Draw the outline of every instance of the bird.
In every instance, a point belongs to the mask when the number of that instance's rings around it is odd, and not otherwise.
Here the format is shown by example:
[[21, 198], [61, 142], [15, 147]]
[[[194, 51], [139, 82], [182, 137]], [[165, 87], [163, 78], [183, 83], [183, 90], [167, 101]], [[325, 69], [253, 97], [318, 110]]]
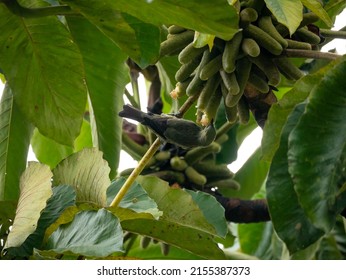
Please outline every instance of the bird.
[[150, 112], [146, 113], [130, 105], [125, 104], [122, 111], [119, 112], [119, 116], [122, 117], [134, 120], [146, 126], [150, 129], [164, 142], [170, 143], [182, 148], [188, 149], [200, 146], [208, 146], [216, 139], [216, 131], [212, 120], [209, 125], [204, 128], [201, 127], [192, 121], [178, 118], [173, 115], [161, 114], [162, 115], [156, 114]]

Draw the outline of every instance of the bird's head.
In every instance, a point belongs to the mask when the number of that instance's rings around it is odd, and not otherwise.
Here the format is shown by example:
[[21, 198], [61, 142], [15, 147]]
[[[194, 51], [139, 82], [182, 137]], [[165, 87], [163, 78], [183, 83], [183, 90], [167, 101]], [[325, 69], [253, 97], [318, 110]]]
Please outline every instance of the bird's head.
[[215, 140], [216, 136], [216, 130], [214, 125], [214, 121], [212, 119], [210, 123], [210, 124], [206, 126], [203, 130], [201, 130], [200, 138], [200, 142], [201, 146], [207, 146], [213, 142]]

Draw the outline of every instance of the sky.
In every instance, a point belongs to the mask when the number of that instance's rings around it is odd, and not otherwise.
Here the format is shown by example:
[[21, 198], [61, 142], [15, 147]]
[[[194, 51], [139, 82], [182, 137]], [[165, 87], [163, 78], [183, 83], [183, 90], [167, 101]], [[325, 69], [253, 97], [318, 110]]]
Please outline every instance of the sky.
[[[234, 172], [238, 171], [241, 167], [252, 154], [260, 145], [262, 137], [262, 130], [258, 127], [246, 138], [240, 147], [238, 151], [238, 158], [236, 161], [229, 165], [230, 171]], [[336, 48], [337, 53], [342, 54], [346, 54], [346, 40], [338, 39], [331, 42], [322, 49], [322, 51], [327, 51], [331, 49]], [[119, 168], [119, 171], [123, 170], [130, 167], [135, 167], [137, 162], [132, 159], [128, 154], [123, 151], [121, 153], [121, 164]], [[333, 29], [338, 30], [346, 25], [346, 8], [336, 19]], [[145, 97], [145, 84], [144, 79], [139, 80], [140, 86], [143, 91], [141, 95]], [[30, 148], [28, 156], [28, 161], [36, 160], [36, 158], [31, 148]], [[0, 99], [2, 94], [4, 86], [0, 79]], [[143, 104], [147, 103], [144, 100], [142, 103]], [[129, 91], [132, 89], [128, 86]]]

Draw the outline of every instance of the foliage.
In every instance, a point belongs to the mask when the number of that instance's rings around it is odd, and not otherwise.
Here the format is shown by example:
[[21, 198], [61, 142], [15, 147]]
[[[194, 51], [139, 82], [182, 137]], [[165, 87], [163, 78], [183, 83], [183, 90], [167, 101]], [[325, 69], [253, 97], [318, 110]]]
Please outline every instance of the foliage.
[[[201, 259], [346, 259], [345, 211], [346, 207], [346, 103], [345, 86], [346, 58], [333, 53], [324, 54], [318, 51], [322, 36], [346, 36], [343, 32], [329, 33], [335, 18], [346, 6], [345, 1], [289, 0], [237, 1], [118, 1], [22, 0], [14, 1], [0, 0], [0, 78], [6, 83], [0, 104], [0, 239], [1, 259], [78, 259], [82, 258]], [[172, 112], [203, 125], [214, 122], [217, 130], [215, 140], [208, 146], [182, 149], [171, 144], [161, 145], [147, 127], [125, 122], [119, 116], [125, 97], [137, 108], [141, 108], [138, 86], [138, 75], [143, 75], [147, 83], [148, 109], [158, 113]], [[234, 161], [240, 144], [258, 125], [263, 128], [262, 145], [235, 175], [226, 166]], [[256, 210], [259, 202], [264, 202], [264, 218], [245, 224], [234, 224], [234, 220], [241, 221], [248, 212], [234, 214], [233, 199]], [[121, 149], [140, 161], [138, 168], [119, 172]], [[247, 8], [252, 8], [260, 19], [247, 20], [243, 12]], [[262, 23], [269, 18], [281, 34], [275, 35]], [[30, 144], [40, 162], [26, 162]], [[252, 28], [272, 35], [263, 39], [254, 34]], [[234, 67], [223, 60], [225, 53], [234, 57]], [[306, 59], [321, 60], [325, 63], [307, 63]], [[288, 45], [299, 42], [304, 50]], [[194, 55], [186, 59], [187, 47]], [[124, 87], [130, 83], [132, 87], [132, 94]]]

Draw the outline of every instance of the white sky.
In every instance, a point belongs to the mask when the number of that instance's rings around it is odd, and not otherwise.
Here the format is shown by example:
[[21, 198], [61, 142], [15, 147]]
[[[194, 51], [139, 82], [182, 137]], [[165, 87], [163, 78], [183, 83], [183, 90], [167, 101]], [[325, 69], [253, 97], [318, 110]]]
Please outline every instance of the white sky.
[[[262, 137], [262, 131], [260, 128], [256, 128], [248, 137], [243, 143], [240, 147], [238, 151], [238, 159], [228, 166], [232, 172], [236, 172], [246, 161], [252, 154], [260, 145]], [[336, 47], [336, 51], [341, 54], [346, 54], [346, 40], [338, 39], [334, 40], [323, 48], [322, 51], [327, 51]], [[136, 161], [133, 160], [126, 152], [122, 151], [121, 154], [121, 162], [120, 171], [130, 167], [136, 166]], [[344, 10], [336, 19], [333, 29], [338, 30], [346, 25], [346, 10]], [[29, 161], [36, 160], [35, 156], [31, 149], [29, 150], [28, 159]], [[0, 98], [1, 98], [4, 86], [0, 80]], [[145, 88], [144, 80], [140, 80], [140, 88], [145, 89]], [[140, 96], [145, 96], [145, 90], [142, 95]], [[127, 89], [131, 90], [130, 88]], [[145, 104], [145, 102], [142, 103]]]

